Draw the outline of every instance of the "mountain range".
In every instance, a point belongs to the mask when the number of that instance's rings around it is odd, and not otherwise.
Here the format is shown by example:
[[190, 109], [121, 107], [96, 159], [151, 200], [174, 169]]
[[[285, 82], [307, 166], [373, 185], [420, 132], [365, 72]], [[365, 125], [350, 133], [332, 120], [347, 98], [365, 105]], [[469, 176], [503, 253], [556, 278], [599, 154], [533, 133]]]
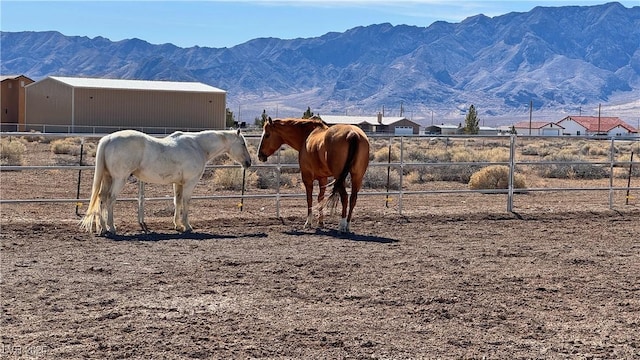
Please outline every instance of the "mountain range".
[[155, 80], [199, 81], [227, 91], [227, 104], [239, 120], [251, 122], [265, 110], [272, 116], [301, 116], [308, 106], [317, 114], [373, 115], [382, 111], [388, 116], [405, 116], [423, 124], [431, 122], [463, 122], [465, 111], [473, 103], [480, 118], [491, 125], [528, 119], [530, 103], [537, 120], [556, 121], [567, 115], [595, 115], [600, 103], [607, 116], [618, 116], [635, 126], [640, 120], [640, 5], [628, 9], [618, 2], [592, 6], [537, 7], [528, 12], [489, 17], [480, 14], [466, 19], [459, 23], [436, 22], [427, 27], [381, 24], [357, 27], [341, 33], [333, 32], [318, 37], [293, 39], [259, 38], [228, 48], [189, 47], [181, 48], [171, 44], [154, 45], [136, 38], [114, 42], [102, 37], [66, 36], [56, 31], [36, 32], [1, 32], [0, 74], [23, 74], [37, 81], [49, 75]]

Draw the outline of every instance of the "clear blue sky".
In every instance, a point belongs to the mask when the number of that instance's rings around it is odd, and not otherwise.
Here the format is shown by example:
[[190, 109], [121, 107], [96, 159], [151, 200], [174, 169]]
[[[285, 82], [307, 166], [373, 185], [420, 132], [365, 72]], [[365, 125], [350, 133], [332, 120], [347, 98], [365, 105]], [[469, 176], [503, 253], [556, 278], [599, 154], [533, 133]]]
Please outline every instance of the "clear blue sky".
[[[164, 1], [60, 1], [0, 0], [0, 28], [3, 32], [56, 30], [67, 36], [105, 37], [113, 41], [137, 38], [156, 44], [172, 43], [181, 47], [230, 47], [258, 37], [273, 37], [285, 39], [317, 37], [330, 32], [342, 32], [355, 27], [388, 22], [394, 25], [406, 24], [426, 27], [438, 20], [456, 23], [467, 17], [480, 14], [492, 17], [512, 12], [526, 12], [537, 6], [558, 6], [603, 4], [609, 1], [573, 1], [567, 0], [545, 1], [517, 1], [395, 0], [335, 0], [329, 1], [307, 0]], [[618, 1], [628, 8], [640, 5], [640, 0]]]

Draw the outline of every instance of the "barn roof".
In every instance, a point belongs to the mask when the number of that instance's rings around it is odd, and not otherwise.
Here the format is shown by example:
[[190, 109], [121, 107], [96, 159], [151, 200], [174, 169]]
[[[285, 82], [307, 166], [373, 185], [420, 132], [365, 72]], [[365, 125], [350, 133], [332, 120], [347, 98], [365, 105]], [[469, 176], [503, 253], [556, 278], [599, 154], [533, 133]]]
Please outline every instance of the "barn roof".
[[32, 81], [34, 81], [24, 75], [0, 75], [0, 81], [11, 80], [13, 80], [17, 79], [21, 77], [23, 77]]
[[50, 76], [49, 78], [66, 84], [73, 87], [80, 88], [108, 89], [141, 90], [168, 91], [201, 92], [224, 93], [226, 91], [198, 82], [186, 82], [164, 81], [137, 80], [115, 79], [71, 77]]
[[586, 116], [568, 116], [563, 119], [559, 121], [559, 123], [566, 120], [572, 120], [584, 127], [587, 131], [591, 132], [595, 132], [599, 131], [603, 132], [607, 132], [617, 127], [621, 127], [632, 133], [639, 131], [637, 129], [623, 121], [617, 117], [608, 117]]

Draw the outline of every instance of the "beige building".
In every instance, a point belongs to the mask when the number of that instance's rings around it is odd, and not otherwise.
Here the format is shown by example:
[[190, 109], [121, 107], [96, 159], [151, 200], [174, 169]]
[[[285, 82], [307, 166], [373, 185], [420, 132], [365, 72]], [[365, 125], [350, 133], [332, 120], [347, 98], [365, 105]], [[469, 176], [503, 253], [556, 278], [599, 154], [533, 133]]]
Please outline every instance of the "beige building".
[[23, 75], [2, 75], [0, 79], [1, 86], [0, 91], [0, 106], [1, 112], [0, 121], [2, 125], [2, 131], [19, 131], [24, 130], [25, 114], [25, 86], [33, 82], [33, 80]]
[[63, 77], [51, 76], [26, 86], [26, 129], [47, 132], [74, 132], [107, 133], [122, 129], [136, 129], [149, 133], [168, 133], [178, 130], [224, 129], [225, 125], [226, 103], [226, 91], [199, 82], [179, 82]]

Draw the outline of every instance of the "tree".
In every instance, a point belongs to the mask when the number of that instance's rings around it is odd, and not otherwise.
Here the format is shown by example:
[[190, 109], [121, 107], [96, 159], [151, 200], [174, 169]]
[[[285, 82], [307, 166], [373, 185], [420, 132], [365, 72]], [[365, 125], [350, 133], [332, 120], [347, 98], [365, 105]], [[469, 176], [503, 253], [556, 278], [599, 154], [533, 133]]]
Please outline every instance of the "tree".
[[312, 113], [309, 106], [302, 116], [303, 119], [309, 119], [313, 117], [314, 115], [313, 111]]
[[225, 127], [230, 128], [230, 127], [234, 127], [236, 124], [233, 112], [228, 108], [226, 108], [226, 114], [225, 123]]
[[267, 115], [266, 110], [263, 110], [263, 112], [260, 117], [256, 117], [254, 121], [254, 124], [259, 127], [261, 128], [263, 127], [265, 122], [267, 121], [269, 116]]
[[468, 112], [465, 118], [465, 122], [464, 133], [467, 134], [478, 134], [479, 130], [479, 118], [477, 117], [477, 113], [475, 108], [473, 104], [470, 107]]

